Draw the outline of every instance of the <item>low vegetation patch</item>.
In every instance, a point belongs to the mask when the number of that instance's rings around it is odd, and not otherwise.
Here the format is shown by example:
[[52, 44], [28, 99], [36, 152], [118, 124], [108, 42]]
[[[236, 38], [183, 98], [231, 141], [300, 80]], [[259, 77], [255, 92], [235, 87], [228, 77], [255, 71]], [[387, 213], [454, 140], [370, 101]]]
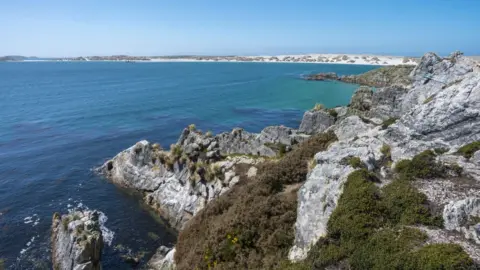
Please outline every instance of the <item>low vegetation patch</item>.
[[349, 156], [347, 157], [346, 157], [340, 161], [341, 164], [348, 165], [354, 168], [355, 169], [365, 168], [366, 169], [367, 167], [361, 160], [359, 157]]
[[382, 129], [386, 129], [387, 128], [398, 120], [397, 118], [390, 118], [388, 119], [384, 121], [383, 121], [382, 125]]
[[320, 111], [325, 109], [325, 106], [323, 104], [317, 103], [316, 103], [313, 109], [313, 111]]
[[278, 155], [279, 157], [283, 157], [285, 155], [287, 148], [287, 146], [285, 144], [281, 143], [265, 143], [264, 145], [270, 148], [275, 151]]
[[333, 131], [313, 136], [307, 141], [299, 145], [286, 154], [284, 158], [274, 162], [266, 162], [258, 167], [257, 175], [247, 181], [242, 177], [239, 183], [228, 192], [209, 204], [191, 220], [185, 229], [180, 232], [176, 247], [175, 260], [177, 264], [177, 269], [207, 269], [211, 268], [226, 269], [277, 269], [281, 261], [286, 257], [294, 239], [293, 226], [296, 219], [297, 199], [297, 189], [284, 191], [285, 186], [305, 181], [308, 171], [308, 163], [316, 153], [326, 149], [328, 145], [337, 139]]
[[459, 154], [465, 157], [465, 158], [470, 159], [473, 155], [475, 152], [480, 150], [480, 141], [477, 141], [463, 146], [456, 152]]
[[449, 148], [435, 148], [434, 151], [437, 155], [441, 155], [449, 151]]
[[338, 114], [336, 110], [334, 109], [329, 109], [328, 112], [330, 115], [336, 119], [338, 116]]
[[426, 104], [432, 101], [435, 96], [436, 95], [432, 95], [430, 96], [423, 101], [423, 104]]
[[195, 131], [196, 129], [196, 125], [194, 124], [190, 124], [188, 127], [189, 130], [191, 131]]
[[404, 160], [400, 161], [396, 164], [395, 171], [404, 177], [409, 178], [422, 178], [426, 179], [437, 178], [441, 178], [445, 177], [448, 168], [444, 165], [436, 161], [436, 154], [431, 150], [427, 150], [417, 155], [411, 160]]

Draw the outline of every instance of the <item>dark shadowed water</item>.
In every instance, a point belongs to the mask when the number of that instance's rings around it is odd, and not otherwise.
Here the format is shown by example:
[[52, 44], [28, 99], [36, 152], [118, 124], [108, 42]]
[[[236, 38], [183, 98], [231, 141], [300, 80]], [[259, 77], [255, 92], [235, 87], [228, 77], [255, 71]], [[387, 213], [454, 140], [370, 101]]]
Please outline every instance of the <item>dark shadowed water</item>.
[[104, 251], [103, 269], [131, 269], [120, 258], [119, 245], [128, 248], [134, 253], [146, 252], [145, 261], [159, 245], [173, 245], [176, 236], [161, 223], [159, 219], [142, 206], [139, 197], [119, 189], [104, 179], [93, 174], [91, 169], [143, 138], [168, 146], [176, 140], [181, 130], [193, 122], [199, 129], [220, 132], [239, 126], [256, 133], [266, 126], [282, 124], [291, 127], [298, 127], [303, 112], [318, 102], [330, 107], [347, 104], [356, 86], [334, 82], [311, 82], [298, 79], [301, 75], [316, 72], [336, 72], [342, 74], [358, 74], [374, 68], [368, 66], [312, 64], [248, 63], [137, 63], [99, 62], [32, 62], [27, 63], [0, 63], [0, 259], [5, 259], [5, 266], [14, 269], [41, 269], [50, 267], [50, 233], [51, 217], [54, 212], [64, 213], [76, 207], [86, 207], [102, 211], [108, 219], [105, 224], [109, 242]]

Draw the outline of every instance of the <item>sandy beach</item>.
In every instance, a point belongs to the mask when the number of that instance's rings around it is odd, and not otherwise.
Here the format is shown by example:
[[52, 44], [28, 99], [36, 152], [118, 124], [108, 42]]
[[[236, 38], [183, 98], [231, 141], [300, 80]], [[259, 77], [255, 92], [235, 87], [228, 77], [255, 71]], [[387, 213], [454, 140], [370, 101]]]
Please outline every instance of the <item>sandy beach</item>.
[[301, 55], [253, 56], [202, 56], [180, 57], [157, 57], [150, 60], [152, 62], [270, 62], [293, 63], [318, 63], [341, 64], [370, 65], [417, 65], [418, 58], [411, 57], [393, 56], [369, 55], [345, 54], [303, 54]]

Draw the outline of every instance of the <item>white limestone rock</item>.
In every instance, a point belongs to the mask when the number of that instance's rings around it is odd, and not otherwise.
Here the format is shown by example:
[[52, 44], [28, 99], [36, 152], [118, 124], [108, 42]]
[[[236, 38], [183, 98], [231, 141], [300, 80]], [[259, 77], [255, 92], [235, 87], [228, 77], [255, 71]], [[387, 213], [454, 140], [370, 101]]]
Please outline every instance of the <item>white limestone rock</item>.
[[479, 235], [480, 231], [480, 197], [469, 197], [462, 200], [457, 201], [453, 201], [446, 205], [443, 212], [444, 225], [445, 229], [450, 230], [455, 230], [463, 233], [466, 239], [470, 239], [474, 240], [478, 244], [480, 244], [480, 239]]
[[97, 270], [102, 269], [101, 260], [102, 251], [104, 244], [99, 221], [99, 213], [95, 211], [77, 211], [61, 216], [57, 213], [53, 215], [52, 224], [52, 261], [54, 269], [77, 270]]

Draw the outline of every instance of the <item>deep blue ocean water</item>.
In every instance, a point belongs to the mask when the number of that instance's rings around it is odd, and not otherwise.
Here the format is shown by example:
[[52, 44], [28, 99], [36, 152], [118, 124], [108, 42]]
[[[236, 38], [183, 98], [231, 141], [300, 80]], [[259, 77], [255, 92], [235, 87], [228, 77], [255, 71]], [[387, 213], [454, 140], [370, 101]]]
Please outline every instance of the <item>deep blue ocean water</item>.
[[136, 252], [146, 251], [145, 262], [158, 245], [172, 245], [175, 241], [175, 234], [163, 225], [160, 219], [143, 206], [139, 197], [116, 187], [104, 179], [94, 174], [91, 169], [143, 138], [158, 142], [165, 147], [176, 141], [182, 129], [193, 122], [201, 130], [211, 130], [216, 133], [230, 130], [238, 126], [256, 133], [266, 126], [280, 124], [298, 128], [303, 112], [318, 102], [330, 107], [347, 104], [356, 86], [335, 82], [316, 82], [300, 80], [301, 75], [318, 72], [336, 72], [340, 74], [358, 74], [374, 68], [369, 66], [326, 64], [258, 63], [145, 63], [99, 62], [30, 62], [25, 63], [0, 63], [0, 259], [5, 259], [5, 266], [11, 269], [41, 269], [50, 267], [50, 232], [51, 218], [54, 212], [64, 213], [78, 206], [101, 210], [108, 218], [105, 225], [114, 235], [111, 245], [105, 247], [103, 261], [104, 269], [132, 269], [118, 258], [122, 253], [114, 248], [120, 245]]

